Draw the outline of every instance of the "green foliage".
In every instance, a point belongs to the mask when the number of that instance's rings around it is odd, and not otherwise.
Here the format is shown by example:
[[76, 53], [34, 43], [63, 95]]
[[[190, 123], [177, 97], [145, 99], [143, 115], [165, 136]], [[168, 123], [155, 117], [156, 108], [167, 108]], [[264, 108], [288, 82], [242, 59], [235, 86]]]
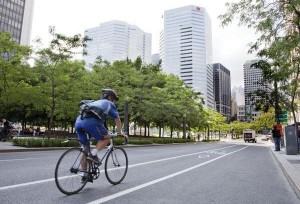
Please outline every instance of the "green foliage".
[[134, 140], [130, 139], [129, 142], [129, 144], [139, 145], [152, 144], [152, 141], [150, 140]]
[[[31, 138], [27, 139], [13, 139], [13, 142], [12, 140], [14, 146], [18, 146], [31, 148], [44, 147], [79, 147], [80, 145], [79, 141], [73, 140], [69, 140], [68, 142], [64, 142], [67, 140], [63, 139], [38, 139]], [[164, 144], [181, 143], [194, 142], [194, 140], [183, 139], [179, 138], [156, 138], [149, 140], [145, 140], [129, 139], [129, 143], [127, 144], [143, 145], [148, 144]], [[123, 145], [124, 139], [122, 138], [114, 138], [114, 144], [117, 146]]]
[[152, 139], [153, 143], [160, 144], [166, 144], [179, 143], [183, 143], [194, 142], [193, 140], [178, 138], [154, 138]]
[[[33, 67], [27, 65], [21, 64], [18, 73], [23, 73], [17, 77], [8, 78], [8, 84], [13, 87], [14, 85], [14, 91], [10, 91], [0, 95], [0, 101], [9, 100], [7, 109], [11, 116], [6, 118], [27, 123], [49, 127], [50, 129], [56, 126], [67, 128], [73, 125], [78, 114], [79, 109], [78, 104], [81, 100], [88, 99], [93, 99], [95, 100], [100, 98], [101, 89], [110, 88], [116, 90], [121, 99], [116, 103], [122, 118], [124, 114], [124, 104], [126, 101], [129, 105], [129, 117], [130, 121], [141, 127], [159, 127], [160, 129], [167, 128], [173, 131], [181, 131], [183, 120], [186, 121], [189, 130], [194, 130], [201, 131], [206, 125], [207, 120], [203, 106], [203, 100], [200, 93], [195, 93], [191, 88], [184, 86], [183, 82], [176, 76], [163, 74], [160, 70], [160, 65], [146, 65], [142, 63], [141, 58], [138, 58], [133, 62], [129, 60], [121, 61], [117, 61], [111, 64], [104, 60], [99, 56], [96, 61], [92, 71], [86, 71], [84, 61], [74, 60], [74, 56], [78, 54], [77, 49], [85, 46], [87, 39], [77, 35], [69, 37], [56, 33], [54, 28], [50, 28], [50, 33], [53, 39], [48, 47], [44, 48], [38, 48], [34, 53], [34, 57], [35, 63]], [[48, 142], [44, 142], [43, 146], [52, 146]], [[110, 120], [108, 125], [112, 126], [114, 121]], [[8, 66], [12, 66], [13, 62], [8, 62]], [[12, 49], [18, 49], [15, 47], [9, 47]], [[0, 41], [0, 43], [5, 43], [5, 41]]]
[[202, 142], [219, 142], [221, 140], [217, 139], [211, 139], [207, 140], [202, 140]]
[[[47, 110], [49, 121], [50, 130], [54, 125], [54, 121], [56, 118], [66, 120], [70, 120], [70, 117], [74, 117], [74, 111], [69, 112], [68, 108], [71, 104], [74, 108], [74, 100], [81, 98], [75, 96], [82, 95], [76, 90], [80, 90], [82, 78], [84, 75], [84, 63], [79, 64], [75, 62], [69, 62], [77, 53], [78, 48], [84, 48], [89, 39], [80, 35], [76, 35], [69, 37], [56, 33], [54, 27], [50, 28], [50, 33], [53, 38], [48, 48], [43, 48], [36, 52], [37, 57], [35, 58], [36, 68], [35, 66], [37, 77], [39, 78], [38, 85], [44, 98], [48, 100], [44, 100], [44, 108]], [[69, 104], [65, 104], [66, 100]], [[59, 110], [60, 107], [64, 110]]]
[[74, 140], [70, 140], [69, 142], [65, 142], [64, 143], [65, 139], [35, 139], [32, 138], [28, 139], [13, 139], [13, 141], [12, 141], [14, 146], [18, 146], [31, 148], [38, 147], [76, 147], [80, 146], [79, 142]]
[[20, 116], [14, 114], [14, 110], [21, 109], [33, 103], [32, 99], [28, 97], [28, 93], [34, 93], [34, 90], [32, 89], [31, 82], [30, 68], [26, 61], [31, 53], [31, 49], [28, 47], [20, 45], [11, 39], [11, 33], [6, 33], [0, 32], [0, 105], [0, 112], [2, 116], [8, 118], [12, 117], [16, 117]]
[[253, 123], [254, 128], [252, 128], [256, 131], [261, 131], [263, 129], [272, 129], [275, 122], [275, 112], [273, 108], [268, 111], [269, 112], [264, 113], [260, 113], [262, 114], [258, 117], [256, 119]]
[[222, 25], [225, 26], [232, 22], [237, 17], [240, 25], [245, 25], [255, 30], [258, 35], [256, 42], [252, 43], [249, 52], [256, 52], [257, 54], [262, 60], [254, 65], [262, 70], [264, 79], [268, 82], [273, 84], [274, 88], [271, 95], [271, 98], [267, 100], [268, 104], [264, 108], [266, 112], [270, 107], [274, 107], [277, 118], [278, 120], [278, 114], [281, 110], [283, 108], [292, 112], [295, 124], [297, 122], [296, 113], [299, 109], [300, 99], [299, 101], [300, 86], [299, 82], [300, 78], [300, 49], [299, 45], [300, 39], [300, 29], [299, 25], [300, 19], [300, 1], [278, 0], [258, 0], [254, 1], [250, 0], [241, 0], [236, 3], [227, 3], [227, 12], [219, 17], [222, 21]]

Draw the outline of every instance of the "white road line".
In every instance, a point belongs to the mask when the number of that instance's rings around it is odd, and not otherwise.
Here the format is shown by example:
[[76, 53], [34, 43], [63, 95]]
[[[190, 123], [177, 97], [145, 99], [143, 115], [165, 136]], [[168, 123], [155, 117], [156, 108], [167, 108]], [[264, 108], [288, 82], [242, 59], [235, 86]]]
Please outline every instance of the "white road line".
[[169, 175], [140, 185], [123, 191], [119, 192], [103, 198], [87, 203], [88, 204], [98, 204], [103, 203], [116, 198], [130, 193], [141, 189], [149, 186], [163, 181], [168, 179], [179, 175], [187, 172], [205, 165], [215, 161], [229, 155], [240, 151], [243, 150], [249, 146], [247, 146], [242, 148], [224, 155], [220, 156], [208, 161], [202, 163], [186, 169]]
[[[139, 166], [155, 163], [165, 161], [174, 159], [184, 157], [190, 156], [198, 154], [205, 153], [218, 150], [225, 149], [237, 146], [238, 145], [232, 145], [230, 146], [229, 146], [212, 150], [202, 151], [204, 152], [199, 152], [183, 155], [172, 157], [167, 158], [163, 159], [146, 162], [130, 165], [129, 164], [129, 168], [133, 168]], [[18, 184], [14, 185], [0, 187], [0, 191], [3, 190], [5, 190], [15, 188], [32, 185], [44, 183], [49, 182], [51, 182], [55, 180], [54, 178], [50, 178], [52, 179], [48, 179], [36, 181], [25, 183]], [[101, 170], [102, 173], [105, 170]]]
[[4, 160], [0, 160], [0, 162], [10, 162], [21, 161], [32, 160], [41, 159], [45, 159], [45, 157], [43, 158], [31, 158], [17, 159]]
[[19, 184], [13, 185], [8, 186], [0, 187], [0, 190], [4, 190], [20, 187], [27, 186], [37, 184], [43, 183], [47, 182], [54, 181], [54, 178], [50, 179], [41, 180], [32, 182], [31, 182]]
[[154, 163], [164, 161], [180, 158], [184, 157], [191, 156], [204, 153], [210, 153], [214, 152], [215, 154], [216, 150], [218, 150], [225, 149], [237, 146], [238, 145], [233, 145], [231, 146], [225, 147], [212, 150], [210, 150], [199, 152], [188, 154], [172, 157], [162, 159], [158, 160], [151, 161], [137, 164], [131, 165], [128, 167], [134, 167], [142, 165]]

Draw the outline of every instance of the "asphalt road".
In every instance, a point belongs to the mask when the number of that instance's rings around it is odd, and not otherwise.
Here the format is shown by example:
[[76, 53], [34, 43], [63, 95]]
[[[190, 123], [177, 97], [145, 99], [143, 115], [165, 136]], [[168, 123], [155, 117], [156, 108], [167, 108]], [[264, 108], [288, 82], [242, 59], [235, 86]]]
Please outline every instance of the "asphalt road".
[[296, 195], [290, 186], [268, 148], [261, 144], [229, 143], [215, 143], [187, 144], [126, 148], [130, 166], [126, 177], [122, 184], [112, 186], [106, 179], [103, 170], [100, 176], [94, 183], [89, 183], [80, 193], [70, 196], [63, 195], [57, 188], [54, 181], [54, 171], [56, 163], [63, 151], [26, 152], [18, 153], [6, 153], [0, 154], [0, 204], [16, 204], [18, 203], [27, 204], [41, 203], [45, 204], [52, 203], [70, 203], [74, 204], [89, 203], [120, 203], [125, 204], [144, 203], [142, 204], [153, 203], [173, 204], [180, 203], [202, 203], [206, 204], [215, 203], [227, 204], [242, 203], [249, 203], [296, 204], [300, 203]]

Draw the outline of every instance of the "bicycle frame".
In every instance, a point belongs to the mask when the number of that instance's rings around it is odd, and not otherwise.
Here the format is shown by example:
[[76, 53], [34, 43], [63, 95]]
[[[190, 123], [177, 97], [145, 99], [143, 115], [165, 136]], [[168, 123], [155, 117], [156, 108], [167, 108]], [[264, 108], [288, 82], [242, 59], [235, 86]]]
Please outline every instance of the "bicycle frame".
[[101, 157], [103, 158], [100, 158], [99, 157], [101, 164], [109, 152], [114, 146], [113, 139], [111, 135], [110, 137], [110, 144], [107, 148], [103, 156]]

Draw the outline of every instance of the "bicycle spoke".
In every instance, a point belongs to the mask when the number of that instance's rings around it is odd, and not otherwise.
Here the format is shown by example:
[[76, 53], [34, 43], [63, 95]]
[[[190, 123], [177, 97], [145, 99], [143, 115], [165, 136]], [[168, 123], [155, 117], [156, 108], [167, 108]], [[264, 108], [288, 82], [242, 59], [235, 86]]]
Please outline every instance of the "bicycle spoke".
[[115, 185], [121, 183], [124, 178], [125, 178], [128, 168], [128, 160], [127, 155], [124, 149], [122, 148], [116, 147], [111, 150], [107, 156], [105, 163], [105, 173], [107, 178], [109, 182]]
[[87, 182], [87, 178], [85, 176], [88, 168], [87, 161], [86, 164], [87, 167], [82, 167], [81, 163], [82, 164], [83, 164], [82, 160], [85, 156], [83, 153], [81, 148], [72, 148], [64, 153], [59, 160], [56, 167], [55, 174], [55, 178], [56, 184], [60, 191], [68, 195], [69, 195], [77, 193], [85, 186]]

